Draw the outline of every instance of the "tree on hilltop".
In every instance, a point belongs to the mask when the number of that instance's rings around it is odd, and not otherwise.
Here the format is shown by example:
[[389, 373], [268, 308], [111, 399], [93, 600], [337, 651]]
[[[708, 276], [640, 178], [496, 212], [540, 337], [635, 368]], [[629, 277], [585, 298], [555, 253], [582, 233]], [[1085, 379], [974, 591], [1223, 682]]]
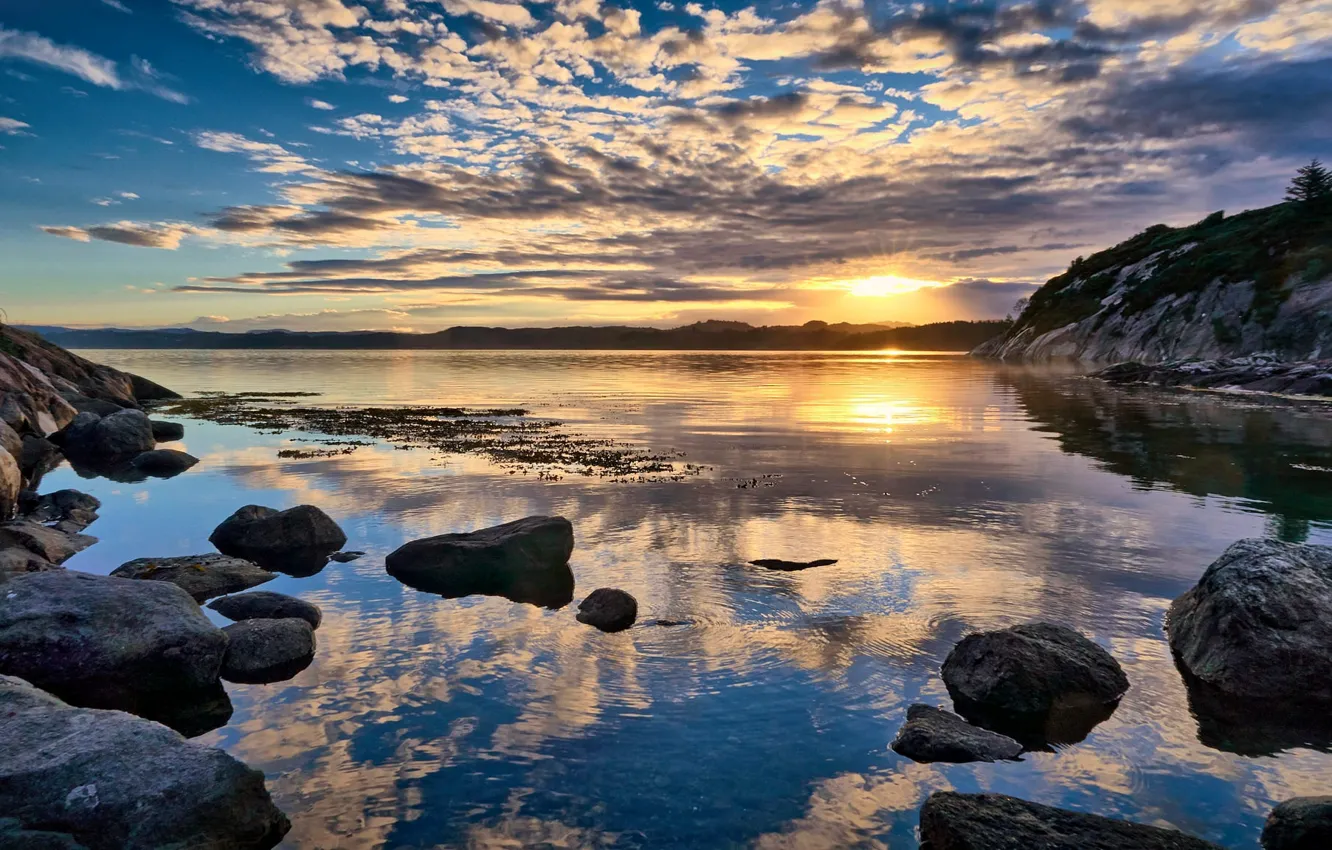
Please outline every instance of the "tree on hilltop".
[[1299, 169], [1288, 188], [1286, 196], [1287, 201], [1309, 205], [1323, 205], [1332, 202], [1332, 172], [1322, 165], [1318, 159], [1314, 159], [1310, 164]]

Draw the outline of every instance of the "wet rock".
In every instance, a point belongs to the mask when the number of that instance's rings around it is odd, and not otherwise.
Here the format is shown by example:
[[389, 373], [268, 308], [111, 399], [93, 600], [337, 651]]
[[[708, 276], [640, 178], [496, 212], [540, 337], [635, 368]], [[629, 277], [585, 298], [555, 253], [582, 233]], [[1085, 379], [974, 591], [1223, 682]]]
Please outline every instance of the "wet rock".
[[973, 723], [1012, 736], [1030, 748], [1081, 741], [1095, 725], [1110, 716], [1129, 684], [1121, 667], [1109, 653], [1074, 630], [1047, 623], [1029, 623], [1001, 630], [968, 635], [951, 651], [942, 668], [942, 676], [959, 713]]
[[97, 538], [77, 533], [69, 533], [25, 519], [18, 519], [0, 524], [0, 549], [21, 548], [53, 564], [61, 564], [77, 553], [97, 542]]
[[456, 598], [476, 594], [497, 596], [550, 608], [561, 608], [572, 601], [575, 580], [568, 564], [574, 543], [572, 525], [563, 517], [534, 516], [505, 524], [472, 532], [448, 534], [410, 542], [391, 553], [385, 560], [388, 573], [409, 586], [449, 598]]
[[294, 617], [281, 619], [249, 619], [223, 628], [230, 641], [222, 663], [221, 674], [225, 680], [238, 683], [259, 684], [286, 680], [305, 669], [312, 662], [315, 651], [314, 630], [306, 620]]
[[1054, 808], [999, 794], [964, 794], [952, 792], [936, 792], [927, 799], [919, 814], [922, 845], [930, 850], [1222, 850], [1218, 845], [1173, 830]]
[[65, 489], [51, 493], [34, 497], [30, 503], [24, 504], [23, 510], [25, 518], [37, 523], [50, 524], [58, 530], [67, 533], [79, 533], [97, 520], [101, 502], [93, 496], [71, 489]]
[[1262, 847], [1266, 850], [1325, 850], [1332, 847], [1332, 796], [1293, 798], [1278, 805], [1268, 817], [1261, 838]]
[[631, 628], [637, 617], [638, 605], [636, 599], [630, 594], [623, 590], [611, 588], [601, 588], [594, 591], [580, 603], [576, 619], [584, 624], [591, 625], [604, 632], [616, 632]]
[[141, 453], [153, 450], [155, 444], [148, 418], [141, 410], [126, 409], [102, 418], [92, 413], [80, 413], [54, 440], [68, 458], [88, 467], [111, 467], [128, 462]]
[[346, 536], [333, 520], [315, 506], [303, 505], [280, 511], [263, 506], [249, 505], [240, 509], [216, 528], [209, 539], [219, 552], [253, 561], [265, 567], [291, 572], [316, 571], [327, 563], [328, 556], [346, 544]]
[[277, 574], [265, 570], [253, 563], [237, 558], [211, 553], [199, 555], [158, 558], [141, 558], [126, 563], [113, 570], [111, 575], [120, 578], [169, 582], [185, 590], [198, 604], [215, 597], [250, 588], [277, 578]]
[[73, 707], [19, 679], [0, 676], [0, 811], [30, 831], [69, 836], [65, 843], [27, 845], [34, 847], [85, 847], [89, 850], [156, 850], [160, 848], [209, 848], [213, 850], [266, 850], [275, 846], [290, 827], [287, 818], [275, 807], [265, 787], [263, 773], [251, 769], [221, 750], [188, 742], [168, 728], [119, 712]]
[[182, 440], [186, 431], [183, 424], [161, 420], [150, 419], [150, 426], [154, 439], [158, 442], [168, 442]]
[[20, 471], [29, 488], [36, 489], [42, 477], [48, 472], [59, 466], [63, 459], [60, 449], [46, 438], [28, 435], [23, 438], [21, 451], [19, 457]]
[[1332, 396], [1332, 360], [1298, 361], [1284, 361], [1274, 356], [1259, 353], [1235, 358], [1175, 360], [1156, 364], [1130, 362], [1115, 364], [1091, 375], [1112, 384], [1145, 384], [1164, 387], [1191, 387], [1199, 389], [1241, 391], [1259, 393], [1304, 396]]
[[314, 629], [318, 628], [322, 620], [321, 610], [314, 604], [297, 598], [270, 591], [256, 591], [223, 597], [212, 602], [207, 606], [233, 621], [243, 621], [257, 619], [276, 619], [297, 618], [306, 621]]
[[106, 400], [91, 398], [75, 391], [64, 391], [59, 394], [79, 413], [88, 412], [103, 417], [111, 415], [125, 409], [125, 405]]
[[19, 495], [22, 489], [23, 480], [18, 463], [14, 456], [6, 451], [0, 451], [0, 521], [11, 519], [18, 509]]
[[138, 454], [131, 462], [132, 467], [150, 476], [162, 478], [169, 478], [181, 474], [198, 463], [199, 459], [187, 453], [174, 450], [156, 449]]
[[952, 713], [930, 706], [918, 704], [909, 707], [906, 722], [890, 746], [898, 753], [921, 763], [945, 762], [950, 763], [990, 762], [1015, 759], [1023, 752], [1023, 746], [1012, 738], [974, 726]]
[[820, 559], [806, 562], [792, 561], [777, 559], [761, 559], [750, 561], [750, 565], [759, 566], [771, 570], [788, 572], [797, 571], [818, 567], [832, 565], [839, 562], [835, 559]]
[[345, 563], [355, 561], [366, 554], [360, 551], [345, 551], [343, 552], [336, 552], [330, 555], [329, 559], [336, 562]]
[[142, 582], [60, 570], [23, 575], [8, 581], [0, 595], [0, 674], [19, 676], [75, 705], [123, 710], [167, 723], [196, 699], [215, 699], [219, 670], [228, 640], [183, 589], [166, 582]]
[[1169, 642], [1180, 666], [1196, 679], [1227, 695], [1263, 700], [1286, 700], [1293, 704], [1323, 703], [1332, 706], [1332, 547], [1290, 544], [1269, 540], [1248, 539], [1237, 542], [1208, 567], [1198, 584], [1173, 602], [1168, 617]]
[[132, 391], [136, 400], [141, 402], [171, 400], [183, 398], [180, 394], [146, 378], [132, 373], [126, 373], [130, 379]]

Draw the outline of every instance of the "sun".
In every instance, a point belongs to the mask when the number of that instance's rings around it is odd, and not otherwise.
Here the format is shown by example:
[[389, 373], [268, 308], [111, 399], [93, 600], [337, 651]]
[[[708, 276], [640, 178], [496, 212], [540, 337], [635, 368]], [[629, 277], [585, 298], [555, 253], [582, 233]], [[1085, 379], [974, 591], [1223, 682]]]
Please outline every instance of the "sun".
[[865, 297], [883, 297], [903, 294], [926, 288], [942, 286], [939, 282], [907, 278], [895, 275], [881, 275], [845, 282], [851, 295]]

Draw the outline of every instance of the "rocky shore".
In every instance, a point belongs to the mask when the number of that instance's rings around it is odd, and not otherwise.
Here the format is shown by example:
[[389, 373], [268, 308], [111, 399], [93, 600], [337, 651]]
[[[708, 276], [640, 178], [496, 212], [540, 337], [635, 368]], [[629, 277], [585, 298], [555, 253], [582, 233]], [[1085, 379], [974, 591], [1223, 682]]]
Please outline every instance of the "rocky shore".
[[1245, 357], [1205, 360], [1179, 360], [1155, 364], [1132, 362], [1120, 363], [1093, 373], [1091, 377], [1119, 385], [1146, 385], [1162, 387], [1179, 387], [1222, 392], [1240, 392], [1286, 396], [1321, 397], [1332, 398], [1332, 359], [1287, 362], [1270, 355], [1257, 354]]

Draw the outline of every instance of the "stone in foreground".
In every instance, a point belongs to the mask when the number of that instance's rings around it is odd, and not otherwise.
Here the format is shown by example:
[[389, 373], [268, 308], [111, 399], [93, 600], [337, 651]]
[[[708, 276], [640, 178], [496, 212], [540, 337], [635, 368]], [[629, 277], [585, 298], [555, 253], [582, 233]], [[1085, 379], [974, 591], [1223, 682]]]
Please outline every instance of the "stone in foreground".
[[315, 631], [306, 620], [297, 618], [280, 619], [257, 619], [238, 622], [223, 629], [229, 639], [221, 670], [222, 679], [236, 683], [259, 684], [288, 680], [309, 666], [315, 654]]
[[152, 450], [155, 445], [148, 417], [141, 410], [125, 409], [103, 418], [94, 413], [82, 412], [60, 433], [58, 442], [64, 454], [72, 460], [92, 468], [111, 467], [127, 462], [141, 453]]
[[193, 702], [214, 702], [227, 636], [212, 624], [184, 590], [166, 582], [142, 582], [61, 570], [23, 575], [8, 581], [0, 594], [0, 674], [18, 676], [72, 704], [90, 707], [119, 709], [176, 725], [176, 716], [189, 713]]
[[101, 502], [93, 496], [71, 489], [65, 489], [37, 497], [27, 508], [25, 518], [37, 523], [50, 524], [57, 530], [69, 533], [78, 533], [97, 520]]
[[1264, 850], [1325, 850], [1332, 847], [1332, 796], [1293, 798], [1278, 805], [1269, 816], [1262, 833], [1261, 842]]
[[27, 520], [15, 520], [0, 524], [0, 549], [9, 548], [23, 549], [51, 563], [60, 564], [97, 542], [97, 538], [76, 533], [68, 533]]
[[1054, 808], [999, 794], [963, 794], [952, 792], [936, 792], [928, 798], [921, 810], [920, 827], [923, 848], [930, 850], [1223, 850], [1217, 845], [1173, 830]]
[[1168, 629], [1171, 648], [1184, 672], [1222, 693], [1251, 699], [1332, 704], [1332, 547], [1289, 544], [1271, 540], [1250, 539], [1237, 542], [1208, 567], [1198, 584], [1173, 602], [1169, 612]]
[[1016, 759], [1023, 752], [1023, 747], [1018, 741], [1003, 735], [971, 725], [957, 715], [931, 706], [917, 704], [909, 707], [906, 722], [897, 735], [891, 746], [895, 752], [921, 763], [945, 762], [950, 763], [991, 762]]
[[219, 596], [244, 590], [275, 579], [278, 575], [242, 559], [211, 553], [209, 554], [161, 558], [141, 558], [126, 563], [112, 571], [111, 575], [120, 578], [169, 582], [182, 588], [198, 603]]
[[386, 557], [386, 567], [389, 574], [411, 587], [453, 598], [477, 594], [497, 596], [550, 608], [559, 608], [572, 602], [575, 580], [568, 564], [574, 544], [572, 524], [563, 517], [533, 516], [502, 525], [466, 533], [448, 534], [407, 543]]
[[181, 474], [194, 466], [199, 462], [198, 458], [184, 452], [166, 449], [156, 449], [138, 454], [131, 462], [131, 466], [144, 474], [155, 477], [166, 478], [174, 477]]
[[1048, 623], [1031, 623], [991, 632], [968, 635], [951, 651], [942, 668], [942, 677], [959, 713], [976, 724], [1011, 735], [1031, 747], [1081, 741], [1095, 725], [1108, 717], [1129, 686], [1128, 678], [1110, 653], [1072, 629]]
[[759, 559], [748, 562], [752, 565], [775, 571], [791, 572], [832, 565], [839, 562], [835, 559], [819, 559], [805, 562], [776, 559]]
[[21, 824], [24, 831], [64, 836], [65, 843], [17, 844], [21, 847], [84, 847], [88, 850], [154, 850], [158, 848], [208, 848], [212, 850], [267, 850], [278, 843], [291, 825], [272, 802], [261, 774], [218, 749], [193, 744], [163, 726], [116, 711], [75, 708], [21, 680], [0, 675], [0, 812]]
[[594, 591], [580, 603], [576, 618], [579, 622], [593, 626], [604, 632], [616, 632], [626, 630], [633, 625], [637, 617], [638, 605], [636, 599], [626, 591], [613, 588], [601, 588]]
[[333, 520], [316, 506], [302, 505], [281, 511], [257, 505], [249, 505], [240, 509], [216, 528], [209, 539], [219, 552], [253, 561], [265, 567], [280, 569], [286, 572], [304, 573], [315, 571], [325, 565], [330, 554], [341, 549], [346, 542], [346, 536]]
[[185, 431], [183, 424], [161, 420], [150, 419], [150, 427], [152, 435], [157, 442], [171, 442], [183, 439]]
[[309, 623], [316, 630], [322, 622], [321, 610], [314, 604], [291, 596], [269, 591], [255, 591], [223, 597], [212, 602], [208, 607], [236, 622], [249, 620], [299, 618]]

